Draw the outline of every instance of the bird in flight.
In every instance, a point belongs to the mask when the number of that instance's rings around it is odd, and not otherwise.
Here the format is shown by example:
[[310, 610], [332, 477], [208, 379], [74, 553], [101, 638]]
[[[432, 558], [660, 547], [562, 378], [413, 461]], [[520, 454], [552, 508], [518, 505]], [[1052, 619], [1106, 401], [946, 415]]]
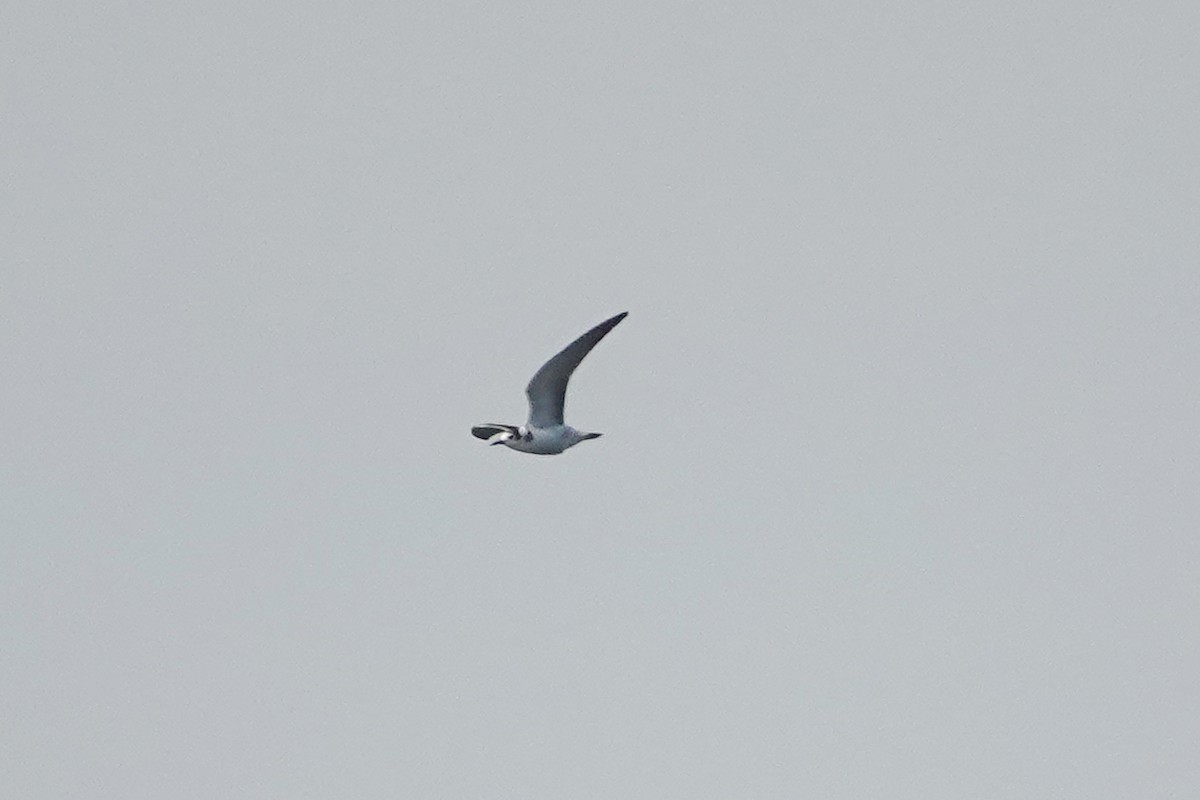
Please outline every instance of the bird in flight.
[[490, 445], [502, 444], [517, 451], [534, 454], [549, 455], [558, 454], [582, 441], [601, 437], [600, 433], [578, 431], [564, 423], [564, 409], [567, 386], [572, 373], [598, 342], [626, 317], [628, 312], [623, 312], [597, 325], [582, 335], [545, 363], [533, 376], [526, 389], [530, 407], [527, 423], [522, 426], [491, 423], [475, 425], [470, 432], [477, 438], [488, 441]]

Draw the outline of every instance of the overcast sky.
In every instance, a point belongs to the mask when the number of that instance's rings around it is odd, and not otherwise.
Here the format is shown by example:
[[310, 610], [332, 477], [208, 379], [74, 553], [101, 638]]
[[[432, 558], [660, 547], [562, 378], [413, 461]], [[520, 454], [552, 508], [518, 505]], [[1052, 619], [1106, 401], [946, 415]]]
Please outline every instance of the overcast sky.
[[[520, 4], [354, 1], [343, 3], [15, 3], [0, 12], [0, 789], [5, 798], [652, 798], [1080, 798], [1195, 798], [1200, 781], [1200, 103], [1200, 11], [1190, 2]], [[488, 447], [468, 434], [476, 422], [524, 422], [524, 384], [543, 361], [590, 326], [625, 309], [631, 314], [586, 360], [572, 383], [566, 421], [606, 435], [551, 458]]]

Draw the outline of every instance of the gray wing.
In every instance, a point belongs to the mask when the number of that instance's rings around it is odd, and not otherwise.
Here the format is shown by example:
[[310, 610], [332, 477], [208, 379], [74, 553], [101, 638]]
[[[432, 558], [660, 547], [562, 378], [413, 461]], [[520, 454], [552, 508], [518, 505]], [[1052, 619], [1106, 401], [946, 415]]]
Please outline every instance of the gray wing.
[[626, 317], [628, 312], [622, 312], [589, 330], [544, 364], [531, 379], [526, 390], [530, 405], [528, 426], [543, 428], [563, 424], [566, 389], [572, 373], [585, 357], [605, 335]]

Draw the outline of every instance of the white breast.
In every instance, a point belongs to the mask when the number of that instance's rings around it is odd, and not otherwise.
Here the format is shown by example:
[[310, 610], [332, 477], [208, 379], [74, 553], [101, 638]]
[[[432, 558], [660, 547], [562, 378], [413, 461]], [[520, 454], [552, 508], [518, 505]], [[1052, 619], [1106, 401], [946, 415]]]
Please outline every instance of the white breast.
[[503, 443], [511, 449], [533, 454], [560, 454], [566, 449], [581, 441], [579, 433], [569, 426], [561, 425], [545, 428], [528, 428], [525, 436], [510, 438]]

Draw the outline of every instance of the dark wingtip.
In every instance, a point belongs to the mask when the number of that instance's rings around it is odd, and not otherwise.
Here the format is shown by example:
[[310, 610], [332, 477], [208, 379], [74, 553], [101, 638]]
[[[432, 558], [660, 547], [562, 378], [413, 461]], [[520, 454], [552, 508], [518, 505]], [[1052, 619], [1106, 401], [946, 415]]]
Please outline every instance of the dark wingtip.
[[622, 321], [630, 312], [624, 311], [612, 317], [597, 325], [593, 330], [603, 330], [605, 334]]
[[517, 431], [517, 427], [505, 424], [489, 423], [473, 426], [471, 430], [472, 435], [481, 440], [487, 440], [499, 433], [507, 431], [515, 435]]

